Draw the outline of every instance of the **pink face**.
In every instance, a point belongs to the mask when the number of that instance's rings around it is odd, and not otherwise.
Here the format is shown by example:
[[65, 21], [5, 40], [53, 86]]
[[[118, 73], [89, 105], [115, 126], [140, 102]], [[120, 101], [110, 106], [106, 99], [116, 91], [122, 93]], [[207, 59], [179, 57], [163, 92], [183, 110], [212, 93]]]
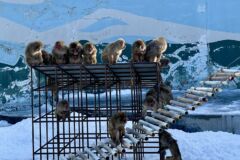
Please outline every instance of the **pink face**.
[[60, 42], [56, 42], [55, 46], [54, 47], [54, 48], [59, 50], [62, 49], [62, 44]]

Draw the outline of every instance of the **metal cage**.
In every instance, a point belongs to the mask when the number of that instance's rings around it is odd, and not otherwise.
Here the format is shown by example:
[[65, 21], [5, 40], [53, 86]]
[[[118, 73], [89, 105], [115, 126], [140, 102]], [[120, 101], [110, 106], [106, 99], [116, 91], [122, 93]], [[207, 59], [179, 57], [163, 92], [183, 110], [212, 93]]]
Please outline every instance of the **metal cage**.
[[[32, 145], [33, 159], [60, 159], [61, 156], [65, 156], [71, 153], [76, 154], [78, 150], [82, 151], [87, 147], [91, 147], [92, 144], [96, 144], [109, 136], [107, 132], [108, 120], [115, 112], [120, 111], [125, 112], [131, 125], [135, 123], [142, 117], [142, 103], [146, 90], [161, 82], [160, 67], [159, 63], [123, 63], [112, 65], [103, 64], [89, 65], [61, 65], [35, 66], [31, 67], [31, 84], [32, 122]], [[127, 150], [126, 154], [132, 156], [136, 160], [141, 160], [145, 154], [159, 154], [159, 137], [157, 136], [146, 142], [144, 142], [139, 145], [135, 146], [133, 150]], [[71, 107], [71, 111], [70, 120], [62, 121], [57, 121], [54, 113], [56, 103], [63, 99], [67, 100]]]

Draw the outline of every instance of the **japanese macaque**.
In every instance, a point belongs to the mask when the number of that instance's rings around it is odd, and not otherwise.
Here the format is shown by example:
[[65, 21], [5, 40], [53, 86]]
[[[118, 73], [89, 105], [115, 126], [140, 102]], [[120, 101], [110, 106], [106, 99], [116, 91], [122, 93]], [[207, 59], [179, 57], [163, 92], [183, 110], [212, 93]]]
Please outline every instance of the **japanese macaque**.
[[26, 48], [25, 52], [25, 56], [27, 64], [30, 66], [39, 65], [43, 64], [43, 59], [42, 55], [43, 43], [40, 41], [35, 41], [30, 43], [29, 43]]
[[125, 134], [125, 125], [127, 121], [127, 118], [124, 112], [118, 112], [112, 116], [109, 121], [108, 128], [108, 132], [109, 130], [110, 137], [115, 144], [118, 145], [122, 143], [123, 141], [123, 137]]
[[65, 121], [67, 117], [69, 121], [70, 119], [70, 109], [68, 101], [64, 100], [62, 100], [58, 102], [56, 106], [55, 113], [55, 115], [57, 119], [57, 121], [63, 120], [64, 121]]
[[163, 37], [159, 37], [159, 38], [153, 40], [148, 44], [146, 49], [145, 60], [148, 62], [160, 62], [160, 60], [162, 57], [164, 52], [166, 51], [167, 47], [167, 42]]
[[146, 116], [147, 114], [147, 110], [150, 110], [156, 112], [160, 107], [160, 105], [157, 101], [156, 97], [150, 96], [151, 95], [147, 96], [146, 97], [144, 100], [143, 104], [143, 108], [142, 112], [143, 116]]
[[[181, 155], [177, 142], [171, 135], [171, 134], [164, 130], [162, 131], [161, 131], [159, 136], [160, 138], [160, 160], [182, 160]], [[165, 158], [167, 148], [168, 149], [169, 149], [171, 153], [171, 157], [167, 157]]]
[[[146, 93], [146, 96], [143, 103], [143, 110], [142, 112], [144, 117], [147, 113], [147, 110], [157, 111], [159, 108], [163, 108], [163, 106], [170, 103], [170, 99], [171, 101], [173, 98], [172, 92], [170, 87], [168, 85], [164, 84], [160, 84], [160, 86], [158, 86], [158, 85], [151, 89]], [[157, 101], [158, 91], [159, 93], [159, 101]]]
[[42, 50], [42, 52], [43, 64], [48, 65], [53, 63], [53, 59], [52, 55], [48, 53], [44, 50]]
[[125, 41], [125, 40], [121, 38], [116, 41], [107, 45], [104, 49], [102, 55], [102, 59], [103, 63], [109, 63], [110, 65], [112, 64], [116, 64], [118, 60], [118, 59], [122, 53], [122, 51], [126, 48]]
[[97, 50], [94, 44], [90, 42], [88, 42], [84, 44], [83, 48], [84, 64], [96, 64], [97, 62]]
[[57, 41], [54, 46], [53, 51], [52, 49], [53, 59], [54, 63], [59, 64], [67, 64], [68, 62], [68, 47], [64, 45], [64, 42], [62, 41]]
[[68, 55], [69, 59], [69, 63], [72, 64], [80, 64], [84, 61], [82, 60], [83, 58], [82, 56], [83, 48], [80, 42], [72, 42], [71, 44], [70, 42]]
[[146, 45], [144, 41], [142, 40], [138, 40], [134, 42], [132, 46], [132, 62], [142, 62], [144, 61], [144, 57], [146, 50]]

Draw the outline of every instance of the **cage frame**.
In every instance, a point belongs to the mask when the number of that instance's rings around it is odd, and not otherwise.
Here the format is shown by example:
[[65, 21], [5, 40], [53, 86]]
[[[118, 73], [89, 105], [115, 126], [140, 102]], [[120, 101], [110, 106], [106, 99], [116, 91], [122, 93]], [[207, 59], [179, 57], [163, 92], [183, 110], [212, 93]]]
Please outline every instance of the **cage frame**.
[[[102, 132], [102, 122], [106, 122], [107, 127], [108, 119], [117, 111], [129, 112], [132, 114], [127, 115], [129, 120], [135, 123], [142, 117], [142, 113], [143, 89], [149, 89], [162, 82], [161, 71], [162, 68], [159, 63], [121, 63], [112, 65], [104, 64], [85, 65], [81, 64], [74, 65], [70, 64], [65, 65], [48, 65], [32, 66], [30, 71], [31, 73], [31, 93], [32, 115], [32, 156], [35, 160], [37, 156], [40, 159], [59, 159], [61, 155], [65, 156], [71, 153], [76, 154], [77, 150], [84, 150], [85, 147], [90, 147], [90, 140], [93, 139], [97, 145], [97, 141], [109, 137], [108, 133]], [[58, 122], [54, 116], [54, 106], [59, 100], [59, 94], [64, 100], [66, 95], [69, 102], [71, 94], [72, 92], [73, 96], [71, 111], [73, 112], [73, 120], [62, 122]], [[132, 154], [134, 160], [143, 160], [144, 154], [159, 154], [158, 150], [153, 152], [146, 150], [158, 147], [160, 146], [159, 136], [154, 137], [152, 142], [144, 142], [137, 146], [136, 145], [132, 151], [127, 152], [127, 154]], [[127, 106], [123, 106], [122, 93], [122, 89], [130, 89], [131, 101], [131, 105]], [[91, 117], [88, 99], [89, 94], [94, 94], [94, 111], [97, 111], [99, 115], [95, 114], [95, 116]], [[101, 96], [98, 94], [104, 94], [105, 96], [106, 115], [101, 115]], [[92, 122], [96, 123], [95, 128], [94, 137], [91, 137], [89, 131], [89, 124]], [[54, 100], [54, 89], [53, 84], [57, 84], [57, 90], [56, 103]], [[115, 96], [116, 106], [113, 105], [112, 91], [115, 90]], [[70, 121], [73, 121], [74, 132], [72, 136], [70, 129], [71, 125]], [[75, 130], [76, 124], [82, 132], [77, 135]], [[41, 108], [44, 100], [45, 102], [45, 115]], [[75, 144], [71, 147], [71, 142], [76, 143], [76, 139], [78, 139], [79, 146]], [[78, 107], [75, 109], [75, 97], [76, 95]], [[86, 122], [87, 129], [85, 134], [84, 123], [82, 122]], [[37, 141], [35, 140], [35, 136], [39, 136], [38, 143], [36, 146]], [[67, 124], [68, 122], [68, 134], [65, 133]], [[49, 101], [50, 99], [50, 111], [48, 111]], [[46, 143], [43, 139], [45, 135], [46, 139]], [[84, 140], [88, 140], [86, 146]], [[89, 87], [91, 92], [87, 93]], [[84, 101], [86, 106], [84, 111]], [[99, 127], [99, 133], [96, 131]], [[63, 126], [62, 134], [60, 133]], [[49, 137], [51, 132], [52, 138]], [[46, 135], [42, 134], [46, 131]], [[60, 147], [62, 143], [64, 147]], [[77, 116], [75, 112], [79, 113]], [[43, 126], [45, 125], [45, 131]]]

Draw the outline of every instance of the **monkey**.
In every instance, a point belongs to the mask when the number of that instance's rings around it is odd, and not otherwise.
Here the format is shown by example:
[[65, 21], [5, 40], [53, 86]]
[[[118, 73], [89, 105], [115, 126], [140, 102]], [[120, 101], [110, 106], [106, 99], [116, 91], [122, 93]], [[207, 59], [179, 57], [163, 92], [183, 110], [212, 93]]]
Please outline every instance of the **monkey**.
[[42, 54], [43, 62], [44, 65], [48, 65], [53, 63], [53, 56], [44, 50], [42, 50]]
[[[180, 151], [176, 140], [172, 137], [170, 133], [169, 134], [166, 130], [162, 130], [164, 131], [161, 131], [159, 136], [160, 138], [160, 160], [182, 160]], [[171, 157], [167, 157], [165, 158], [166, 153], [166, 149], [169, 149], [171, 153]]]
[[27, 46], [25, 51], [25, 55], [26, 61], [29, 66], [39, 65], [43, 64], [43, 59], [42, 55], [43, 43], [40, 41], [33, 41], [35, 42], [30, 42]]
[[148, 44], [146, 49], [145, 60], [148, 62], [160, 62], [161, 58], [162, 58], [163, 54], [167, 49], [167, 42], [164, 37], [160, 37], [158, 38], [153, 40]]
[[55, 113], [55, 115], [57, 119], [57, 121], [63, 120], [64, 121], [65, 121], [67, 117], [69, 121], [70, 119], [70, 109], [68, 101], [64, 100], [62, 100], [58, 102], [56, 106]]
[[140, 40], [135, 41], [133, 44], [131, 49], [132, 53], [132, 62], [142, 62], [144, 61], [144, 57], [146, 50], [146, 45], [144, 41], [139, 39]]
[[82, 64], [83, 58], [82, 56], [83, 48], [82, 44], [79, 42], [72, 42], [71, 44], [70, 42], [68, 55], [69, 59], [69, 63], [72, 64]]
[[117, 147], [118, 145], [123, 143], [123, 137], [125, 134], [125, 126], [127, 122], [127, 118], [124, 112], [118, 112], [112, 116], [109, 121], [108, 127], [108, 131], [110, 135], [111, 140], [116, 144]]
[[90, 42], [88, 42], [84, 44], [83, 48], [84, 64], [96, 64], [97, 62], [97, 56], [96, 58], [97, 54], [97, 50], [94, 44]]
[[160, 108], [160, 104], [158, 103], [156, 98], [152, 96], [148, 95], [150, 96], [146, 96], [144, 100], [143, 105], [142, 115], [145, 116], [147, 115], [147, 110], [151, 110], [155, 112]]
[[118, 59], [122, 53], [122, 51], [126, 48], [125, 41], [125, 40], [121, 38], [116, 41], [107, 45], [104, 49], [102, 55], [102, 59], [103, 63], [109, 63], [110, 65], [115, 64], [116, 64]]
[[53, 62], [57, 64], [67, 64], [68, 62], [68, 47], [66, 46], [65, 45], [63, 41], [57, 41], [54, 46], [53, 50], [52, 51], [53, 58]]
[[[147, 113], [147, 110], [151, 110], [155, 112], [160, 108], [161, 108], [165, 107], [163, 106], [170, 103], [170, 99], [171, 100], [173, 99], [173, 95], [170, 87], [167, 85], [163, 83], [159, 84], [161, 85], [157, 85], [150, 89], [146, 94], [143, 104], [143, 109], [142, 113], [144, 117]], [[159, 93], [159, 101], [157, 101], [158, 91]]]

